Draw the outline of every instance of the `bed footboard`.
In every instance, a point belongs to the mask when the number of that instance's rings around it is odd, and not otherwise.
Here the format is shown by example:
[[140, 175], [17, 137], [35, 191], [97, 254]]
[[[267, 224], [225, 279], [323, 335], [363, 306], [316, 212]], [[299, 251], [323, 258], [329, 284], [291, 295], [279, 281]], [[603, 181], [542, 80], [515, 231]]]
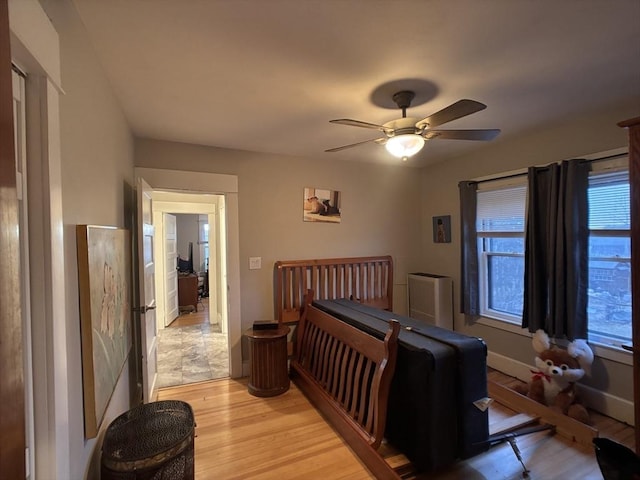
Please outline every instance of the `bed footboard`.
[[388, 393], [396, 362], [398, 337], [400, 326], [398, 322], [391, 321], [385, 339], [381, 340], [367, 334], [312, 306], [312, 294], [309, 294], [297, 332], [298, 338], [298, 351], [291, 363], [291, 376], [298, 386], [324, 415], [376, 477], [382, 479], [396, 479], [400, 478], [377, 451], [384, 434]]

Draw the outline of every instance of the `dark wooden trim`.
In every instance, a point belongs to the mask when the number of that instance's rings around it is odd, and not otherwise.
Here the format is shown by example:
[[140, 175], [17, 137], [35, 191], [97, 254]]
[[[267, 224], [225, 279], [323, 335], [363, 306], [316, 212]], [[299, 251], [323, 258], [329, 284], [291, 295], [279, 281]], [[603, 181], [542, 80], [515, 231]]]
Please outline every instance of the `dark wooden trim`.
[[640, 454], [640, 187], [640, 117], [636, 117], [617, 124], [621, 127], [628, 128], [629, 138], [629, 167], [631, 214], [631, 272], [632, 294], [632, 323], [633, 357], [635, 440], [636, 453]]
[[619, 122], [618, 125], [619, 127], [626, 128], [635, 126], [640, 125], [640, 116], [639, 116], [637, 117], [636, 117]]
[[0, 471], [3, 478], [25, 478], [25, 423], [24, 410], [23, 345], [20, 293], [20, 256], [18, 230], [18, 208], [14, 151], [13, 124], [13, 104], [11, 66], [10, 35], [7, 0], [0, 0], [0, 212], [0, 389]]

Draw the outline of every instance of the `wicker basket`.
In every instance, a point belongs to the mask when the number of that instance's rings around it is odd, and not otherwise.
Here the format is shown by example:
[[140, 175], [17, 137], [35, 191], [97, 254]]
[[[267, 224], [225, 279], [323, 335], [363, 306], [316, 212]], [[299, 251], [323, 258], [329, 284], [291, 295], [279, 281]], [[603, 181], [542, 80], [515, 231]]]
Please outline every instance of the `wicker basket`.
[[106, 431], [102, 449], [101, 464], [101, 480], [192, 480], [194, 476], [194, 434], [195, 424], [192, 408], [187, 402], [168, 400], [141, 405], [126, 412], [115, 419], [109, 426]]

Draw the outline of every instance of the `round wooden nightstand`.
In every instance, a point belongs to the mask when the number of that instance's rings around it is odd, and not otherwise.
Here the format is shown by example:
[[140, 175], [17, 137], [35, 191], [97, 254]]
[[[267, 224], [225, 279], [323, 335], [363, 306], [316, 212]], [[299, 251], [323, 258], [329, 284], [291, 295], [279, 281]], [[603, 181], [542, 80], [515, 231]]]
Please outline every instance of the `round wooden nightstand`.
[[250, 374], [248, 386], [249, 393], [255, 396], [262, 397], [276, 396], [287, 391], [290, 385], [287, 362], [287, 338], [290, 328], [284, 325], [280, 325], [275, 329], [249, 329], [244, 334], [248, 339], [249, 343], [250, 363]]

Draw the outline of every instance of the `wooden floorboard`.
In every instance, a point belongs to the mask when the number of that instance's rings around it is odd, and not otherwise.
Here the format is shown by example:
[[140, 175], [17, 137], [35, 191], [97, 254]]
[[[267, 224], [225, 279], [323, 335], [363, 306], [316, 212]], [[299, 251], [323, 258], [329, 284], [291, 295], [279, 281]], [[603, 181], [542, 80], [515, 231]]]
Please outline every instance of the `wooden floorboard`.
[[176, 328], [203, 324], [209, 322], [209, 297], [204, 297], [199, 300], [198, 305], [198, 309], [191, 312], [182, 312], [177, 318], [173, 320], [167, 328]]
[[[234, 380], [225, 379], [163, 389], [159, 393], [159, 400], [178, 399], [188, 402], [194, 410], [197, 425], [195, 444], [195, 476], [197, 480], [220, 479], [320, 479], [324, 480], [343, 479], [356, 480], [373, 478], [341, 438], [323, 419], [293, 383], [286, 394], [269, 398], [254, 397], [247, 392], [247, 379]], [[583, 447], [550, 432], [538, 432], [517, 438], [516, 443], [532, 480], [570, 479], [591, 480], [602, 479], [593, 448]], [[389, 464], [400, 469], [404, 480], [513, 480], [523, 478], [523, 468], [508, 443], [503, 443], [469, 459], [461, 461], [442, 471], [421, 474], [414, 472], [404, 456], [388, 445], [382, 445], [381, 451]], [[632, 427], [592, 412], [593, 426], [599, 430], [601, 437], [610, 438], [634, 449], [634, 431]], [[517, 413], [495, 402], [490, 405], [489, 416], [491, 424], [504, 421]], [[510, 385], [518, 381], [491, 370], [489, 378], [498, 383]]]
[[371, 479], [367, 471], [338, 435], [331, 429], [298, 389], [293, 384], [289, 391], [276, 397], [266, 398], [254, 397], [248, 393], [246, 379], [239, 380], [221, 380], [159, 390], [159, 400], [176, 399], [188, 402], [193, 408], [196, 421], [195, 458], [196, 479], [310, 479], [315, 478], [334, 479]]

